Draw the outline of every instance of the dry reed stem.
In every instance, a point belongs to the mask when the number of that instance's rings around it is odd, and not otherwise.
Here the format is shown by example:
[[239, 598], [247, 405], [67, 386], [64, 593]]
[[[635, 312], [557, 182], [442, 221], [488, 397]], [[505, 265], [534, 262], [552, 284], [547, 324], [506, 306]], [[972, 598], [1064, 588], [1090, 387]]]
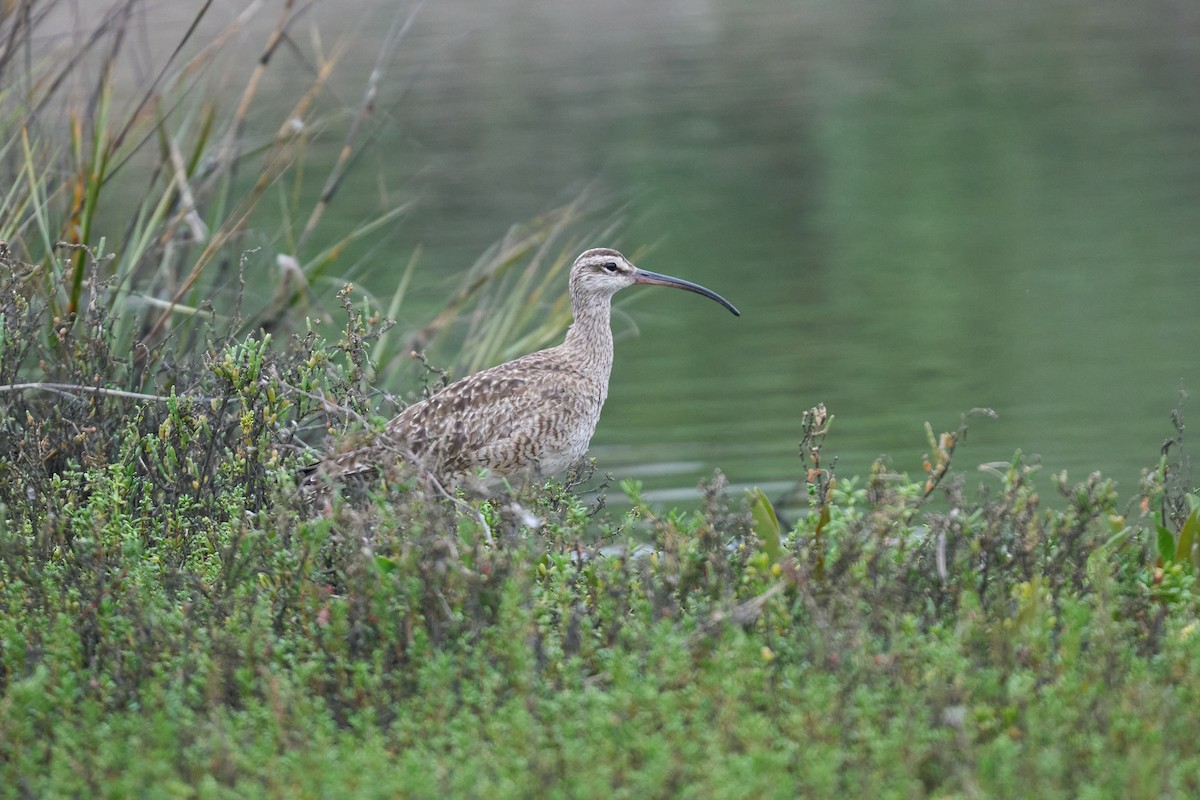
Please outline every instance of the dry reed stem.
[[[266, 190], [292, 162], [283, 146], [287, 141], [281, 136], [288, 130], [285, 124], [269, 151], [264, 165], [254, 185], [240, 201], [229, 216], [227, 224], [214, 234], [179, 288], [173, 295], [167, 309], [160, 315], [144, 337], [145, 341], [152, 341], [160, 334], [172, 315], [175, 307], [192, 287], [209, 264], [226, 244], [240, 232]], [[230, 135], [240, 132], [248, 106], [269, 60], [282, 39], [289, 17], [285, 14], [272, 32], [228, 131], [218, 157], [218, 166], [206, 181], [205, 188], [230, 164], [222, 164], [222, 159], [229, 157], [233, 146], [227, 143]], [[327, 81], [335, 62], [328, 59], [322, 66], [309, 90], [286, 118], [290, 120], [307, 110], [314, 97]], [[291, 8], [293, 0], [288, 0], [287, 9]]]
[[232, 178], [236, 165], [236, 144], [240, 139], [251, 104], [273, 55], [284, 38], [284, 33], [292, 17], [294, 0], [285, 0], [278, 21], [269, 36], [267, 42], [249, 79], [235, 110], [234, 115], [218, 150], [216, 159], [217, 167], [209, 177], [205, 186], [206, 190], [211, 189], [220, 175], [227, 174]]
[[385, 72], [385, 67], [392, 57], [400, 41], [410, 29], [417, 15], [425, 4], [423, 0], [408, 13], [402, 23], [399, 8], [383, 45], [380, 49], [374, 66], [368, 78], [362, 101], [334, 165], [321, 192], [318, 202], [314, 207], [296, 244], [295, 250], [297, 254], [302, 250], [333, 198], [343, 179], [352, 157], [360, 128], [373, 113], [379, 84]]

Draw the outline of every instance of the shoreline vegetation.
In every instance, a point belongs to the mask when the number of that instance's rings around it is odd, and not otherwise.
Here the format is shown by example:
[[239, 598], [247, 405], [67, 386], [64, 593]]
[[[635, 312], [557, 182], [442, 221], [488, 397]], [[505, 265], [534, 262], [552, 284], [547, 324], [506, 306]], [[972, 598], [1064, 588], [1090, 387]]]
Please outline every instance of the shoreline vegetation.
[[[836, 475], [833, 415], [819, 404], [803, 415], [794, 481], [801, 514], [785, 520], [765, 493], [732, 494], [716, 472], [697, 510], [659, 509], [591, 468], [496, 500], [446, 503], [384, 478], [328, 515], [311, 515], [296, 496], [296, 470], [327, 440], [372, 431], [404, 401], [375, 392], [376, 385], [438, 386], [440, 363], [462, 374], [553, 341], [570, 316], [557, 287], [586, 226], [595, 224], [587, 198], [519, 228], [480, 259], [439, 313], [399, 329], [413, 260], [390, 298], [364, 298], [347, 284], [373, 253], [347, 265], [341, 258], [406, 211], [402, 203], [326, 246], [315, 232], [372, 125], [376, 73], [364, 79], [361, 105], [345, 112], [341, 155], [312, 194], [299, 188], [333, 58], [312, 64], [313, 83], [260, 147], [245, 126], [263, 75], [303, 10], [287, 1], [236, 101], [226, 108], [196, 88], [237, 28], [192, 41], [209, 4], [137, 99], [119, 104], [113, 82], [140, 4], [117, 1], [61, 55], [41, 48], [38, 27], [71, 4], [32, 0], [0, 14], [0, 395], [0, 796], [307, 797], [327, 796], [846, 797], [1190, 797], [1200, 795], [1200, 749], [1194, 737], [1200, 700], [1200, 504], [1179, 402], [1160, 459], [1125, 496], [1101, 475], [1042, 474], [1017, 451], [1008, 463], [984, 465], [994, 484], [972, 484], [967, 414], [959, 431], [930, 435], [926, 474], [911, 479], [879, 460], [866, 476]], [[273, 256], [248, 245], [263, 203], [285, 210]], [[411, 17], [399, 11], [377, 61], [385, 68]], [[336, 295], [340, 307], [318, 312], [312, 298]], [[138, 201], [113, 208], [131, 185]]]

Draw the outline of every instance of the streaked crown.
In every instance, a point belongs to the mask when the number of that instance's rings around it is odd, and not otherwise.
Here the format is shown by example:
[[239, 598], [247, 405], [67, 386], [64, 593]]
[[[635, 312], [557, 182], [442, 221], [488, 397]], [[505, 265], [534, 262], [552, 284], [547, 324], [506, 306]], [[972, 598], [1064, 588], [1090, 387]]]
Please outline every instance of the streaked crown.
[[582, 294], [611, 295], [634, 283], [637, 270], [619, 251], [608, 248], [594, 248], [586, 251], [577, 257], [572, 268], [570, 278], [570, 291], [574, 298]]

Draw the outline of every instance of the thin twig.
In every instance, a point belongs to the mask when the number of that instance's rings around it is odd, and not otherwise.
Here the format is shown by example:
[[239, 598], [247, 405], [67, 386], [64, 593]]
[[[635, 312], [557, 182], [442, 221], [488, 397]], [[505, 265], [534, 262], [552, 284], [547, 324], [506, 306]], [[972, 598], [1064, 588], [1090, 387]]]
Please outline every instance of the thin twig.
[[464, 501], [450, 494], [431, 471], [423, 467], [417, 467], [425, 473], [425, 477], [429, 482], [444, 498], [449, 500], [461, 510], [465, 511], [474, 516], [483, 529], [485, 542], [491, 547], [495, 544], [490, 528], [482, 512], [475, 509]]
[[197, 209], [197, 205], [190, 186], [183, 158], [174, 139], [167, 134], [165, 138], [170, 164], [174, 174], [174, 181], [179, 192], [180, 208], [175, 218], [169, 225], [173, 230], [180, 220], [186, 222], [196, 243], [202, 244], [208, 239], [208, 231]]
[[360, 414], [347, 406], [342, 405], [328, 399], [324, 395], [320, 395], [306, 391], [273, 375], [275, 379], [279, 381], [280, 385], [291, 392], [320, 404], [327, 413], [337, 412], [344, 416], [351, 418], [365, 426], [368, 421]]
[[925, 483], [924, 492], [920, 500], [919, 505], [927, 501], [948, 473], [956, 446], [966, 438], [969, 418], [976, 415], [983, 415], [996, 420], [999, 415], [992, 408], [976, 407], [962, 414], [960, 426], [956, 433], [943, 432], [940, 437], [934, 437], [930, 423], [926, 422], [925, 426], [932, 453], [927, 454], [926, 469], [930, 476]]
[[[24, 391], [42, 391], [70, 393], [74, 392], [104, 396], [111, 396], [153, 402], [168, 402], [173, 399], [204, 403], [209, 403], [220, 399], [200, 396], [176, 395], [162, 396], [133, 392], [105, 387], [49, 382], [34, 382], [28, 383], [0, 385], [0, 394]], [[228, 398], [223, 402], [232, 402], [234, 398]]]

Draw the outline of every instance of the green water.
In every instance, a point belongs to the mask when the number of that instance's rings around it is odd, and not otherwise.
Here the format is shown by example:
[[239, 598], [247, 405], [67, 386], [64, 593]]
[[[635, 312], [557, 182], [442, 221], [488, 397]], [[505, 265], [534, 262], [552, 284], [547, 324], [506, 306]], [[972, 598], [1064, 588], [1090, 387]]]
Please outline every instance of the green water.
[[[386, 124], [362, 156], [320, 232], [329, 238], [400, 198], [417, 201], [366, 283], [385, 295], [416, 245], [422, 246], [420, 288], [431, 299], [511, 225], [571, 199], [584, 187], [622, 209], [617, 239], [587, 243], [650, 250], [640, 265], [706, 284], [741, 307], [740, 320], [693, 295], [641, 287], [621, 295], [614, 383], [592, 448], [603, 471], [644, 478], [659, 499], [680, 497], [717, 466], [736, 483], [779, 483], [801, 474], [795, 455], [802, 410], [823, 401], [837, 417], [827, 448], [843, 474], [862, 473], [879, 454], [889, 454], [896, 469], [917, 472], [925, 445], [923, 422], [951, 430], [967, 408], [992, 406], [1001, 418], [974, 423], [959, 466], [1009, 459], [1017, 447], [1076, 478], [1099, 468], [1132, 490], [1141, 468], [1155, 462], [1180, 387], [1200, 391], [1200, 5], [1174, 2], [786, 2], [782, 0], [576, 3], [511, 0], [497, 3], [431, 2], [423, 8], [387, 71], [377, 109]], [[315, 24], [324, 43], [353, 40], [333, 83], [334, 97], [353, 108], [396, 5], [382, 2], [317, 5], [294, 34], [302, 51]], [[272, 68], [279, 87], [309, 79], [286, 52]], [[326, 151], [334, 158], [341, 137], [331, 136]]]

